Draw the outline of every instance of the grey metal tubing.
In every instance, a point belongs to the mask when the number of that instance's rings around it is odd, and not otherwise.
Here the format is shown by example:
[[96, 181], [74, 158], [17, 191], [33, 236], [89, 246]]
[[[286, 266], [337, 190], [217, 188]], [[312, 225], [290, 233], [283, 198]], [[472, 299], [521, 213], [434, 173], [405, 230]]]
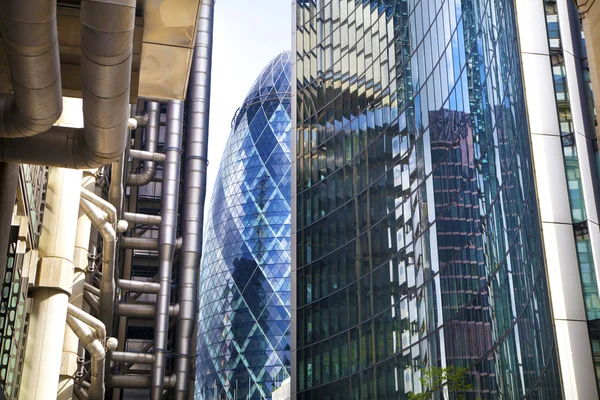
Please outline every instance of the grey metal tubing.
[[104, 325], [101, 321], [87, 313], [81, 309], [76, 307], [71, 304], [68, 304], [67, 313], [85, 323], [95, 331], [95, 337], [103, 342], [106, 337], [106, 329]]
[[[80, 11], [81, 33], [81, 74], [84, 122], [84, 129], [74, 129], [54, 127], [47, 131], [30, 137], [10, 139], [0, 138], [0, 161], [85, 169], [106, 165], [116, 160], [126, 149], [128, 131], [130, 82], [136, 0], [82, 0]], [[23, 1], [0, 2], [22, 12], [17, 16], [26, 22], [37, 10], [52, 7], [54, 15], [44, 16], [46, 21], [55, 18], [55, 2], [36, 1], [40, 6], [24, 6]], [[28, 28], [7, 29], [10, 43], [23, 34], [29, 40], [42, 36], [43, 31], [24, 23]], [[27, 74], [28, 69], [19, 70], [18, 65], [11, 65], [11, 75], [24, 73], [30, 80], [42, 80], [49, 73], [35, 61], [31, 61], [36, 68], [36, 74]], [[25, 100], [31, 100], [31, 109], [38, 108], [33, 100], [38, 94], [31, 91]], [[46, 29], [52, 32], [55, 28], [54, 23]], [[56, 45], [56, 60], [58, 64], [58, 45]], [[49, 101], [44, 100], [44, 108]], [[29, 28], [33, 33], [26, 33]]]
[[57, 0], [22, 0], [18, 1], [0, 1], [0, 28], [5, 48], [14, 95], [3, 95], [0, 99], [0, 137], [9, 138], [20, 138], [33, 136], [51, 129], [62, 113], [62, 88], [60, 71], [59, 48], [56, 16]]
[[[119, 303], [115, 303], [115, 314], [118, 316], [122, 316], [132, 318], [146, 319], [150, 319], [154, 318], [157, 314], [156, 310], [158, 310], [154, 304], [141, 304]], [[169, 305], [167, 313], [168, 317], [176, 317], [179, 312], [179, 307], [176, 303], [176, 305]]]
[[104, 400], [104, 376], [105, 356], [106, 352], [103, 345], [102, 341], [97, 338], [89, 327], [82, 322], [69, 314], [67, 316], [67, 323], [81, 342], [91, 356], [91, 385], [89, 391], [89, 398], [92, 400]]
[[195, 356], [195, 349], [192, 349], [193, 335], [197, 314], [197, 302], [199, 270], [202, 248], [203, 219], [206, 191], [206, 182], [208, 145], [212, 55], [214, 0], [204, 0], [201, 9], [188, 92], [184, 177], [182, 230], [183, 244], [180, 256], [178, 302], [180, 309], [178, 318], [175, 344], [176, 348], [175, 374], [177, 378], [174, 397], [177, 400], [187, 400], [190, 384], [191, 359]]
[[137, 127], [141, 128], [145, 127], [147, 123], [149, 118], [147, 113], [144, 113], [140, 115], [135, 115], [132, 117], [136, 120], [137, 124]]
[[162, 153], [131, 149], [129, 151], [129, 155], [134, 159], [145, 161], [164, 162], [166, 158], [166, 155]]
[[120, 155], [116, 160], [112, 162], [111, 167], [111, 176], [108, 197], [109, 202], [114, 206], [116, 210], [120, 213], [122, 210], [124, 194], [123, 179], [125, 168], [124, 156]]
[[84, 286], [85, 290], [96, 296], [100, 297], [100, 289], [96, 287], [91, 284], [87, 283], [85, 283]]
[[81, 197], [100, 208], [102, 211], [106, 212], [107, 216], [107, 221], [112, 224], [117, 221], [117, 211], [114, 205], [113, 205], [94, 193], [82, 187], [81, 192]]
[[125, 352], [115, 351], [111, 353], [111, 357], [113, 361], [127, 363], [136, 364], [134, 363], [143, 364], [152, 364], [154, 361], [154, 355], [150, 353], [143, 353]]
[[155, 282], [137, 281], [133, 280], [129, 280], [119, 279], [119, 287], [123, 290], [134, 291], [132, 292], [155, 294], [159, 293], [160, 289], [160, 285]]
[[99, 308], [98, 299], [93, 296], [90, 292], [86, 291], [83, 294], [84, 299], [86, 302], [90, 307], [96, 314], [99, 314]]
[[166, 348], [169, 322], [168, 313], [173, 262], [175, 251], [176, 239], [177, 211], [179, 200], [179, 187], [180, 181], [183, 117], [183, 103], [179, 101], [169, 101], [167, 113], [167, 128], [165, 152], [167, 156], [164, 166], [161, 199], [161, 214], [162, 220], [159, 232], [159, 258], [158, 281], [160, 285], [160, 291], [157, 296], [156, 307], [156, 314], [154, 330], [154, 352], [156, 360], [152, 368], [151, 400], [161, 400], [163, 395], [166, 364]]
[[[148, 116], [148, 120], [145, 129], [146, 138], [145, 147], [146, 152], [157, 153], [158, 146], [159, 132], [160, 127], [159, 123], [160, 117], [160, 104], [149, 100], [146, 104], [146, 112]], [[143, 186], [149, 183], [155, 175], [156, 171], [156, 161], [146, 161], [144, 164], [143, 170], [140, 174], [136, 173], [128, 174], [126, 178], [126, 184], [130, 186]]]
[[[112, 388], [135, 389], [146, 389], [150, 386], [151, 382], [151, 377], [147, 375], [113, 375], [109, 377], [107, 384]], [[172, 375], [164, 377], [164, 387], [168, 389], [174, 387], [176, 379], [176, 375]]]
[[112, 225], [104, 219], [101, 211], [85, 199], [82, 199], [80, 203], [82, 209], [102, 236], [103, 240], [102, 253], [102, 276], [100, 285], [99, 312], [100, 319], [109, 330], [112, 329], [115, 297], [115, 283], [114, 276], [116, 249], [116, 232]]
[[[142, 237], [121, 237], [120, 244], [121, 248], [127, 249], [148, 250], [159, 250], [159, 239]], [[178, 250], [182, 247], [183, 243], [183, 237], [178, 237], [175, 242], [175, 249]]]
[[123, 218], [128, 222], [134, 224], [156, 225], [160, 225], [161, 221], [161, 215], [154, 215], [142, 214], [138, 213], [124, 212]]
[[87, 400], [90, 398], [88, 393], [85, 389], [81, 388], [80, 388], [75, 385], [73, 388], [73, 392], [78, 399], [81, 400]]

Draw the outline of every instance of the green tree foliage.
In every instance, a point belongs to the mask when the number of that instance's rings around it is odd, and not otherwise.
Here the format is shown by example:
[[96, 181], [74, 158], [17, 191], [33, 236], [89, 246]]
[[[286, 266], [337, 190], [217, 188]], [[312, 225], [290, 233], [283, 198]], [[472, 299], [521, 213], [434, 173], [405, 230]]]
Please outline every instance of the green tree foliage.
[[466, 383], [466, 376], [468, 372], [468, 368], [456, 368], [452, 365], [444, 368], [440, 367], [430, 367], [426, 368], [421, 371], [421, 378], [419, 378], [423, 392], [418, 394], [412, 393], [409, 394], [409, 400], [430, 400], [433, 393], [440, 393], [443, 399], [449, 399], [450, 394], [456, 394], [456, 399], [461, 400], [465, 400], [464, 392], [468, 390], [472, 389], [472, 385]]

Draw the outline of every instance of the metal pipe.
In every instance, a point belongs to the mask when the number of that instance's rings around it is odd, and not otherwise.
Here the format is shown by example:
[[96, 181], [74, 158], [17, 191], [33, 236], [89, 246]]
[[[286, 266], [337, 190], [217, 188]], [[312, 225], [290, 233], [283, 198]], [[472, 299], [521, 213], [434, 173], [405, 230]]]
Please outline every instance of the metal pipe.
[[[150, 386], [151, 382], [151, 377], [146, 375], [114, 375], [109, 377], [108, 382], [108, 386], [113, 388], [136, 389], [146, 389]], [[171, 375], [164, 378], [164, 387], [168, 389], [174, 387], [176, 379], [175, 375]]]
[[139, 281], [119, 279], [119, 286], [122, 290], [126, 290], [141, 293], [146, 293], [155, 294], [159, 293], [160, 289], [160, 285], [158, 283], [154, 282]]
[[129, 149], [129, 155], [134, 159], [145, 161], [164, 162], [167, 156], [163, 153], [153, 152], [141, 150]]
[[41, 400], [48, 399], [55, 400], [57, 395], [65, 329], [64, 324], [67, 312], [67, 306], [71, 292], [74, 272], [73, 259], [80, 198], [79, 194], [83, 172], [58, 168], [50, 168], [42, 233], [38, 247], [41, 258], [38, 262], [35, 283], [29, 295], [33, 300], [23, 367], [20, 394], [20, 398]]
[[62, 114], [62, 88], [60, 70], [59, 49], [56, 16], [56, 0], [24, 0], [20, 1], [0, 1], [0, 27], [6, 53], [14, 95], [3, 95], [0, 99], [0, 137], [9, 138], [20, 138], [32, 136], [50, 129]]
[[134, 364], [136, 363], [141, 364], [152, 364], [155, 359], [153, 354], [147, 353], [122, 352], [119, 351], [115, 351], [111, 353], [111, 357], [113, 361]]
[[[123, 316], [133, 318], [146, 319], [150, 319], [154, 318], [157, 314], [157, 309], [156, 305], [152, 304], [142, 304], [120, 303], [115, 303], [115, 314], [118, 316]], [[175, 305], [169, 305], [167, 313], [168, 317], [176, 317], [179, 312], [179, 307], [176, 303]]]
[[183, 244], [180, 257], [178, 303], [180, 307], [177, 323], [175, 374], [177, 378], [174, 399], [179, 400], [187, 400], [189, 391], [191, 363], [196, 351], [192, 348], [193, 334], [197, 316], [197, 302], [199, 270], [202, 248], [203, 217], [205, 204], [210, 102], [213, 30], [214, 0], [204, 0], [202, 4], [196, 40], [188, 93], [184, 177], [182, 232]]
[[[159, 123], [160, 117], [160, 103], [149, 101], [146, 104], [146, 111], [148, 116], [148, 120], [145, 129], [146, 139], [145, 146], [147, 152], [153, 153], [157, 153], [158, 146], [159, 132], [160, 127]], [[156, 162], [149, 160], [144, 163], [143, 171], [139, 174], [129, 173], [126, 179], [126, 184], [130, 186], [143, 186], [149, 183], [155, 175], [156, 171]]]
[[74, 386], [73, 388], [73, 392], [79, 400], [87, 400], [90, 398], [88, 393], [85, 389]]
[[163, 176], [163, 183], [161, 197], [161, 213], [162, 221], [159, 233], [159, 258], [158, 281], [160, 285], [160, 291], [157, 296], [156, 307], [156, 315], [154, 331], [154, 352], [156, 360], [152, 368], [151, 400], [161, 400], [163, 394], [166, 363], [166, 348], [169, 322], [168, 315], [173, 258], [175, 253], [177, 214], [179, 199], [179, 192], [183, 121], [183, 103], [179, 101], [169, 101], [167, 115], [167, 130], [165, 151], [167, 158], [164, 165]]
[[67, 313], [85, 323], [94, 330], [96, 338], [102, 341], [104, 341], [106, 337], [106, 330], [105, 326], [101, 321], [80, 309], [70, 304], [69, 304], [67, 309]]
[[[121, 237], [120, 244], [121, 248], [127, 249], [148, 250], [159, 250], [159, 239], [154, 238], [140, 237]], [[182, 247], [183, 243], [183, 237], [178, 237], [175, 241], [175, 249], [178, 250]]]
[[120, 155], [111, 165], [111, 176], [108, 197], [110, 204], [120, 213], [122, 209], [124, 194], [123, 182], [123, 178], [125, 167], [124, 156]]
[[110, 203], [94, 193], [82, 187], [81, 192], [81, 198], [82, 198], [97, 206], [99, 208], [106, 213], [107, 217], [106, 219], [108, 223], [114, 224], [117, 220], [117, 211], [114, 205]]
[[113, 314], [114, 310], [115, 294], [114, 266], [116, 251], [116, 232], [112, 225], [105, 219], [100, 210], [94, 207], [91, 203], [83, 198], [80, 203], [81, 207], [103, 238], [102, 253], [102, 277], [100, 286], [99, 313], [100, 319], [108, 329], [112, 329]]
[[99, 308], [98, 299], [94, 297], [91, 293], [86, 291], [83, 295], [84, 299], [91, 309], [93, 311], [98, 315], [99, 313]]
[[96, 337], [91, 329], [81, 321], [69, 314], [66, 320], [68, 325], [78, 337], [90, 355], [91, 357], [91, 385], [89, 391], [89, 398], [92, 400], [104, 400], [104, 363], [106, 351], [105, 350], [102, 341]]
[[100, 289], [99, 289], [92, 285], [87, 283], [85, 283], [84, 286], [85, 290], [96, 296], [100, 297]]
[[160, 225], [161, 221], [161, 215], [154, 215], [142, 214], [138, 213], [124, 212], [123, 218], [128, 222], [132, 224], [156, 225]]
[[[124, 152], [127, 143], [129, 111], [129, 97], [136, 0], [82, 0], [80, 9], [81, 33], [81, 74], [84, 122], [84, 129], [74, 129], [54, 127], [47, 131], [30, 137], [12, 139], [0, 138], [0, 161], [57, 166], [68, 168], [88, 169], [108, 164], [116, 160]], [[52, 14], [44, 17], [43, 21], [52, 20], [55, 16], [55, 2], [35, 1], [40, 5], [24, 7], [21, 1], [0, 2], [8, 7], [21, 10], [23, 19], [14, 18], [20, 21], [29, 21], [28, 15], [34, 14], [34, 10], [49, 8], [46, 3], [52, 4]], [[27, 24], [22, 30], [16, 22], [18, 29], [6, 29], [11, 43], [18, 35], [23, 35], [30, 40], [41, 36], [43, 31]], [[28, 69], [23, 68], [24, 75], [33, 80], [45, 78], [49, 73], [36, 74], [29, 77]], [[22, 73], [16, 65], [11, 65], [11, 76]], [[32, 92], [27, 94], [27, 99], [33, 99], [37, 94]], [[46, 28], [50, 32], [55, 30], [55, 24]], [[58, 64], [58, 45], [56, 44], [56, 60]], [[50, 102], [44, 99], [42, 109]], [[31, 101], [31, 108], [35, 109], [35, 102]], [[26, 33], [27, 29], [32, 29], [32, 34]], [[36, 67], [39, 72], [38, 64], [32, 61]]]

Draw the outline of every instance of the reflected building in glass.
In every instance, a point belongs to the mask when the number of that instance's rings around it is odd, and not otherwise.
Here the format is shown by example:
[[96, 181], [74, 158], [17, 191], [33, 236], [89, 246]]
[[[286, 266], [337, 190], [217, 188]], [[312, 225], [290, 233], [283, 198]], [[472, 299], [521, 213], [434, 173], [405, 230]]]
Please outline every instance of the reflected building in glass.
[[334, 0], [326, 2], [299, 0], [294, 1], [294, 122], [292, 208], [294, 216], [292, 234], [292, 393], [299, 400], [400, 399], [432, 389], [421, 383], [425, 368], [467, 367], [466, 383], [474, 385], [465, 395], [467, 399], [561, 399], [562, 393], [536, 195], [514, 2], [510, 0], [373, 0]]
[[259, 76], [233, 120], [232, 130], [224, 152], [216, 182], [207, 224], [205, 246], [201, 268], [199, 321], [198, 326], [196, 399], [206, 400], [237, 399], [271, 399], [271, 393], [289, 376], [290, 362], [290, 307], [291, 295], [290, 278], [291, 212], [290, 206], [291, 176], [291, 87], [290, 52], [284, 52], [272, 60]]

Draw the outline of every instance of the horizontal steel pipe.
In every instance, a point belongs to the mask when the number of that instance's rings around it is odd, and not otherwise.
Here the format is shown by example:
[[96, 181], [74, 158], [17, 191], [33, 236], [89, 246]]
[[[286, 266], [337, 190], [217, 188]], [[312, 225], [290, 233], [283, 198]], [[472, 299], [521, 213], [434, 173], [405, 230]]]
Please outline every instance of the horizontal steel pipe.
[[[150, 387], [151, 383], [151, 377], [146, 375], [111, 375], [107, 381], [107, 385], [112, 388], [135, 389], [146, 389]], [[165, 376], [164, 385], [165, 388], [174, 388], [176, 379], [175, 375], [171, 375], [169, 376]]]
[[161, 219], [161, 215], [154, 215], [142, 214], [138, 213], [124, 212], [123, 218], [129, 223], [133, 224], [156, 225], [160, 225]]
[[166, 154], [162, 153], [147, 151], [131, 149], [129, 151], [129, 155], [134, 159], [145, 161], [164, 162], [166, 158]]
[[154, 362], [155, 358], [152, 353], [145, 353], [123, 352], [115, 351], [111, 353], [111, 357], [113, 361], [134, 364], [136, 363], [141, 364], [151, 364]]
[[78, 319], [86, 324], [95, 331], [95, 337], [100, 340], [104, 341], [106, 337], [106, 329], [104, 325], [101, 321], [87, 313], [81, 309], [69, 304], [67, 310], [68, 315], [70, 315]]
[[[150, 250], [158, 250], [158, 239], [152, 238], [146, 238], [126, 237], [122, 237], [120, 241], [121, 247], [125, 249]], [[181, 249], [182, 243], [182, 238], [180, 237], [176, 239], [175, 248], [177, 250]]]
[[94, 193], [82, 187], [81, 192], [81, 197], [95, 205], [107, 214], [107, 220], [110, 224], [117, 222], [117, 211], [115, 207], [110, 203]]
[[86, 291], [83, 294], [84, 299], [86, 302], [94, 312], [98, 315], [99, 313], [99, 308], [98, 299], [91, 294], [90, 292]]
[[160, 285], [155, 282], [137, 281], [133, 280], [129, 280], [119, 279], [119, 287], [123, 290], [131, 291], [139, 293], [145, 293], [154, 294], [158, 293], [160, 289]]
[[[115, 314], [118, 316], [122, 316], [130, 318], [151, 319], [155, 317], [156, 313], [156, 306], [153, 304], [138, 304], [120, 303], [115, 304]], [[179, 314], [179, 309], [178, 305], [170, 305], [168, 311], [169, 317], [175, 317]]]

